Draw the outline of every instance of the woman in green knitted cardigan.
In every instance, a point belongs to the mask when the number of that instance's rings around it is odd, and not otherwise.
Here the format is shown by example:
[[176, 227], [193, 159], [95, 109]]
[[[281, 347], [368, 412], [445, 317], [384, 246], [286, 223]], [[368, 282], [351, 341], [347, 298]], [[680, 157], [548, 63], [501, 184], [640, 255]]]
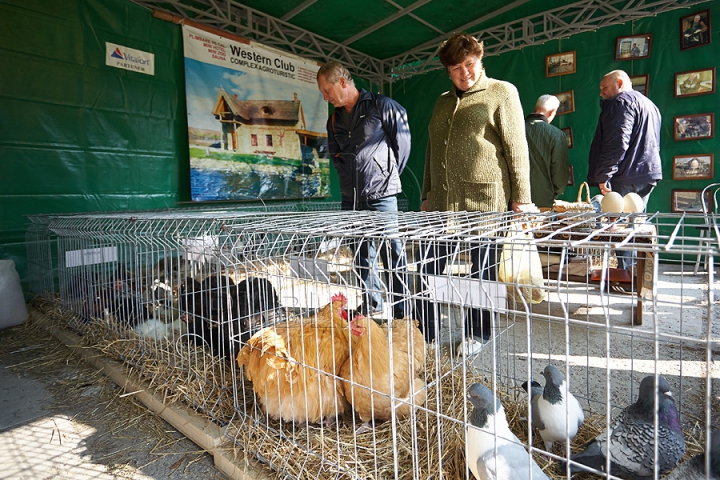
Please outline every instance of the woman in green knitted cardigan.
[[[512, 84], [488, 78], [482, 66], [483, 45], [470, 35], [464, 33], [454, 35], [441, 46], [439, 56], [454, 85], [452, 90], [441, 95], [436, 103], [430, 123], [422, 195], [422, 211], [463, 211], [497, 212], [510, 210], [521, 212], [533, 209], [530, 192], [528, 147], [526, 141], [523, 113], [517, 90]], [[458, 354], [473, 355], [482, 349], [482, 343], [491, 337], [494, 322], [492, 312], [471, 307], [466, 316], [462, 342]], [[485, 238], [459, 248], [469, 248], [472, 265], [471, 277], [496, 280], [497, 249], [493, 239]], [[419, 251], [422, 276], [442, 274], [454, 247], [444, 242], [430, 242]], [[440, 318], [438, 305], [431, 300], [432, 294], [428, 290], [428, 297], [421, 297], [416, 304], [416, 313], [426, 339], [429, 343], [435, 340]]]
[[470, 35], [464, 33], [454, 35], [441, 46], [440, 58], [454, 85], [453, 89], [441, 95], [436, 102], [430, 123], [422, 194], [423, 210], [434, 211], [470, 211], [493, 212], [512, 210], [518, 212], [527, 209], [522, 205], [530, 203], [529, 161], [522, 108], [517, 90], [512, 84], [487, 77], [482, 66], [483, 44]]

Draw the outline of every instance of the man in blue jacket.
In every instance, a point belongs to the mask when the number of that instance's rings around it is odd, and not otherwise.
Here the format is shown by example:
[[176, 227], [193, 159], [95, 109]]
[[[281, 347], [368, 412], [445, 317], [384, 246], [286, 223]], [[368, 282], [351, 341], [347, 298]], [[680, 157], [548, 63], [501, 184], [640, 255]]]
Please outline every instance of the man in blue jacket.
[[[362, 89], [358, 90], [348, 70], [338, 62], [330, 62], [323, 65], [317, 73], [318, 87], [325, 100], [333, 104], [334, 110], [327, 122], [328, 140], [328, 149], [339, 177], [342, 209], [393, 212], [397, 211], [397, 194], [402, 192], [400, 177], [409, 157], [410, 147], [410, 132], [405, 109], [392, 99]], [[398, 319], [406, 317], [407, 289], [407, 268], [402, 242], [396, 238], [379, 247], [385, 268], [391, 270], [393, 279], [389, 286], [393, 305], [393, 316]], [[383, 304], [380, 281], [377, 275], [376, 263], [377, 247], [373, 242], [360, 242], [357, 265], [364, 289], [364, 299], [359, 311], [365, 315], [382, 310]]]
[[[645, 210], [650, 195], [657, 183], [662, 177], [660, 150], [661, 115], [655, 104], [644, 95], [632, 89], [632, 83], [627, 73], [621, 70], [614, 70], [605, 75], [600, 83], [601, 111], [595, 135], [590, 148], [588, 181], [589, 185], [598, 185], [602, 195], [614, 190], [624, 196], [630, 192], [635, 192], [642, 198]], [[621, 268], [629, 269], [632, 263], [629, 252], [617, 252]]]

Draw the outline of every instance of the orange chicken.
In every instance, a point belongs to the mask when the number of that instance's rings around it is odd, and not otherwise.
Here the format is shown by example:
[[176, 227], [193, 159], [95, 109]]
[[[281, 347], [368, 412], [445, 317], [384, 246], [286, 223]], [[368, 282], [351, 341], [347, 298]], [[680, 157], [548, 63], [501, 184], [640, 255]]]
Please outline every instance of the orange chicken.
[[343, 295], [339, 294], [332, 297], [332, 301], [312, 316], [297, 320], [290, 320], [284, 324], [268, 327], [256, 333], [241, 350], [237, 358], [238, 367], [243, 367], [247, 379], [251, 381], [258, 400], [270, 417], [286, 421], [320, 423], [324, 420], [333, 421], [347, 410], [349, 405], [343, 394], [337, 374], [349, 356], [350, 334], [355, 321], [348, 322], [347, 301]]
[[[423, 404], [426, 398], [425, 382], [417, 376], [425, 364], [425, 341], [417, 326], [417, 321], [395, 320], [391, 329], [379, 326], [373, 321], [357, 315], [354, 320], [350, 357], [340, 369], [340, 376], [345, 380], [342, 384], [345, 396], [364, 423], [364, 430], [373, 419], [381, 421], [390, 420], [394, 407], [398, 418], [406, 417], [411, 413], [413, 406]], [[391, 405], [391, 392], [394, 401]], [[393, 384], [391, 389], [391, 374]]]

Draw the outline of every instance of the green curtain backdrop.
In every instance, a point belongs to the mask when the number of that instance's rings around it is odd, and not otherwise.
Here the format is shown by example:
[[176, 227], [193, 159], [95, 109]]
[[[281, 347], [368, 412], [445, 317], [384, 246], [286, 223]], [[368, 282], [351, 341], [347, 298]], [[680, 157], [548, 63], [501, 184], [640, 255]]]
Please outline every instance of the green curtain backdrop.
[[[39, 0], [0, 0], [0, 123], [0, 258], [13, 258], [23, 277], [25, 260], [24, 232], [27, 222], [23, 214], [158, 208], [171, 206], [187, 197], [189, 183], [181, 37], [179, 27], [153, 18], [151, 12], [126, 0], [65, 0], [58, 2]], [[154, 76], [105, 66], [105, 42], [154, 53], [156, 63]]]

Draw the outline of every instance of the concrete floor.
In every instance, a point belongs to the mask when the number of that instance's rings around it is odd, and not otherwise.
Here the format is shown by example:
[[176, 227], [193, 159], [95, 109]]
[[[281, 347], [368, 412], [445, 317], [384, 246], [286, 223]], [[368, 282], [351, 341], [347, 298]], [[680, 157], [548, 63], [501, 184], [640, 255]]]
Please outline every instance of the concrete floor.
[[25, 331], [23, 326], [0, 330], [0, 466], [0, 479], [26, 480], [55, 479], [143, 479], [213, 480], [225, 478], [214, 466], [212, 457], [201, 450], [171, 426], [123, 393], [111, 380], [75, 356], [57, 340], [42, 330]]

